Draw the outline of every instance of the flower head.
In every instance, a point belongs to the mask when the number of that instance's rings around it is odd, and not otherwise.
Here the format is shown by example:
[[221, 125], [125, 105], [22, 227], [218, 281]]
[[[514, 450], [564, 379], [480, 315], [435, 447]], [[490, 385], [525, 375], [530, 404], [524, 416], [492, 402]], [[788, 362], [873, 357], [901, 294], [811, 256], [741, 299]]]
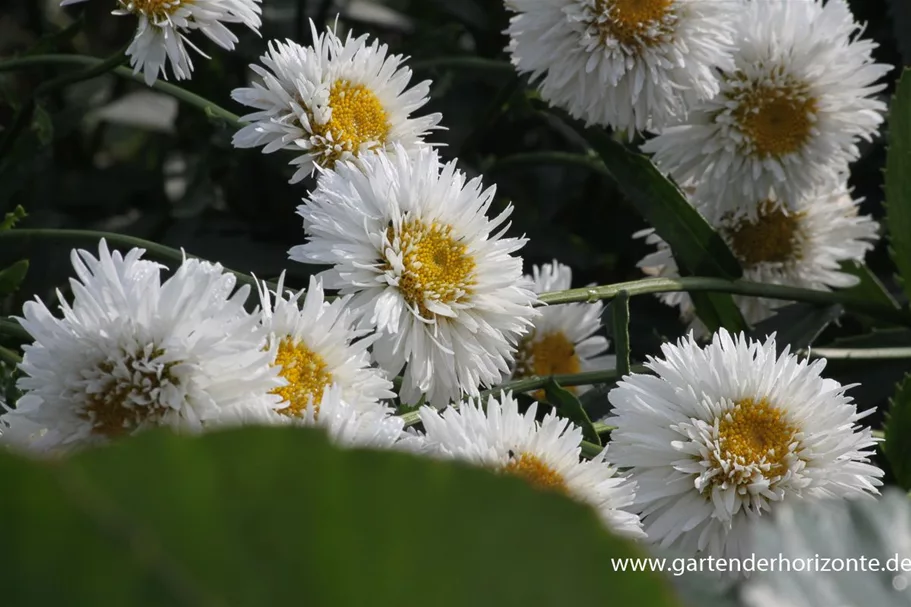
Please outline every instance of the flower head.
[[538, 81], [542, 98], [590, 124], [598, 124], [632, 132], [660, 128], [684, 118], [694, 103], [714, 96], [720, 90], [716, 67], [730, 69], [732, 65], [733, 22], [742, 5], [739, 1], [719, 2], [712, 0], [509, 0], [506, 6], [515, 12], [508, 29], [512, 62], [520, 72], [528, 72]]
[[838, 382], [820, 376], [826, 361], [807, 362], [785, 352], [778, 356], [774, 336], [762, 343], [720, 331], [704, 349], [691, 337], [662, 346], [663, 359], [650, 358], [646, 366], [656, 375], [634, 374], [626, 377], [608, 396], [614, 410], [605, 422], [616, 427], [611, 436], [611, 461], [631, 472], [639, 487], [634, 508], [641, 516], [650, 541], [692, 552], [705, 551], [715, 556], [743, 556], [748, 550], [750, 523], [779, 505], [803, 498], [854, 497], [875, 493], [883, 471], [868, 463], [875, 441], [869, 428], [862, 428], [857, 422], [869, 412], [859, 413]]
[[[112, 13], [116, 15], [135, 15], [139, 20], [139, 26], [132, 42], [126, 51], [135, 73], [143, 72], [146, 84], [151, 86], [160, 75], [167, 80], [166, 62], [170, 61], [171, 70], [177, 80], [189, 79], [194, 67], [187, 46], [205, 56], [187, 37], [188, 32], [199, 30], [208, 38], [226, 50], [233, 50], [238, 39], [224, 23], [241, 23], [257, 33], [261, 24], [260, 0], [117, 0], [117, 7]], [[86, 0], [64, 0], [60, 6], [78, 3]]]
[[774, 187], [782, 204], [799, 200], [811, 190], [839, 180], [858, 156], [857, 141], [874, 137], [883, 119], [886, 104], [870, 97], [886, 86], [876, 82], [892, 67], [873, 63], [872, 53], [877, 44], [857, 37], [862, 27], [855, 22], [845, 0], [820, 1], [763, 0], [747, 2], [739, 11], [735, 66], [722, 69], [721, 93], [695, 107], [684, 124], [673, 126], [645, 144], [642, 150], [654, 154], [655, 163], [682, 184], [696, 181], [699, 194], [713, 199], [727, 211], [737, 195], [760, 200]]
[[234, 146], [242, 148], [263, 146], [266, 154], [280, 149], [303, 150], [303, 154], [291, 163], [299, 167], [291, 181], [299, 181], [319, 167], [331, 169], [339, 160], [348, 160], [369, 151], [387, 149], [398, 144], [408, 151], [426, 146], [423, 136], [440, 122], [440, 113], [416, 118], [409, 116], [427, 103], [430, 81], [424, 81], [410, 88], [411, 70], [403, 65], [403, 56], [387, 55], [387, 46], [374, 41], [368, 45], [367, 35], [341, 40], [331, 29], [320, 35], [311, 21], [314, 41], [313, 47], [303, 47], [293, 42], [270, 42], [268, 51], [262, 58], [263, 66], [252, 65], [251, 69], [263, 80], [250, 87], [237, 89], [231, 94], [235, 100], [256, 110], [242, 118], [251, 123], [235, 133]]
[[339, 298], [331, 302], [325, 301], [322, 282], [311, 276], [308, 290], [295, 293], [285, 293], [283, 272], [274, 295], [264, 283], [259, 286], [262, 326], [275, 350], [274, 363], [285, 384], [271, 391], [282, 398], [276, 409], [280, 414], [292, 417], [302, 417], [311, 407], [315, 415], [319, 412], [321, 399], [327, 387], [337, 386], [341, 399], [356, 409], [365, 410], [376, 407], [380, 400], [393, 397], [392, 384], [379, 369], [372, 368], [368, 348], [374, 341], [374, 337], [365, 337], [366, 331], [355, 329], [352, 325], [353, 320], [347, 306], [349, 298]]
[[85, 251], [73, 251], [72, 262], [78, 278], [70, 281], [74, 299], [69, 305], [59, 293], [63, 318], [55, 317], [41, 300], [25, 303], [21, 325], [34, 337], [34, 343], [25, 346], [18, 387], [23, 391], [14, 414], [47, 430], [32, 443], [36, 449], [59, 448], [89, 444], [136, 433], [144, 428], [161, 425], [199, 431], [207, 420], [217, 417], [222, 410], [265, 395], [280, 384], [276, 371], [269, 364], [274, 355], [266, 346], [256, 317], [243, 310], [249, 287], [234, 291], [235, 278], [218, 265], [187, 258], [170, 278], [161, 283], [159, 265], [142, 259], [143, 249], [132, 249], [126, 256], [110, 252], [102, 239], [98, 259]]
[[522, 275], [522, 258], [513, 255], [526, 240], [501, 237], [511, 206], [492, 220], [486, 216], [494, 197], [493, 187], [483, 191], [480, 179], [467, 181], [454, 162], [441, 166], [436, 153], [427, 148], [409, 156], [397, 148], [396, 153], [367, 155], [355, 162], [343, 162], [322, 177], [306, 204], [298, 207], [310, 240], [290, 250], [292, 260], [334, 266], [322, 274], [326, 286], [354, 296], [349, 305], [361, 315], [361, 324], [379, 332], [372, 352], [381, 366], [395, 375], [405, 368], [401, 397], [415, 403], [421, 395], [441, 407], [465, 394], [478, 395], [480, 384], [491, 385], [508, 372], [519, 336], [532, 324], [534, 297]]
[[[520, 340], [511, 375], [514, 379], [537, 376], [545, 377], [557, 374], [570, 374], [607, 368], [614, 364], [614, 357], [603, 355], [609, 344], [607, 338], [595, 334], [603, 330], [601, 322], [603, 307], [602, 302], [560, 304], [541, 308], [541, 315], [534, 319], [534, 325]], [[533, 267], [532, 276], [526, 276], [533, 281], [533, 289], [536, 294], [571, 289], [572, 272], [569, 266], [555, 262]], [[570, 392], [583, 393], [590, 386], [567, 387]], [[543, 397], [539, 391], [536, 396]]]
[[[696, 201], [696, 207], [705, 213], [709, 221], [727, 243], [742, 267], [744, 280], [821, 290], [854, 286], [860, 279], [841, 270], [844, 262], [861, 262], [878, 238], [878, 224], [868, 216], [858, 215], [859, 200], [853, 200], [846, 185], [817, 190], [791, 204], [781, 204], [774, 197], [754, 200], [731, 194], [737, 201], [730, 205], [738, 211], [719, 212], [712, 201]], [[670, 247], [652, 231], [638, 233], [646, 238], [646, 242], [657, 244], [657, 250], [644, 258], [639, 264], [647, 274], [678, 278], [679, 272]], [[761, 298], [734, 296], [747, 322], [754, 324], [769, 317], [786, 302]], [[694, 320], [694, 306], [687, 293], [670, 293], [660, 296], [665, 303], [679, 307], [684, 320]], [[705, 327], [696, 326], [701, 334]]]
[[502, 393], [499, 399], [490, 396], [485, 409], [477, 403], [465, 402], [458, 409], [450, 407], [441, 413], [428, 407], [421, 407], [420, 417], [426, 431], [422, 446], [425, 453], [442, 457], [462, 460], [521, 478], [539, 489], [559, 492], [595, 508], [607, 526], [619, 533], [632, 537], [642, 537], [642, 532], [638, 517], [626, 511], [635, 496], [635, 485], [627, 478], [616, 475], [616, 470], [605, 461], [606, 449], [590, 460], [580, 460], [582, 436], [581, 429], [552, 412], [546, 415], [540, 425], [536, 420], [537, 404], [533, 404], [524, 415], [519, 413], [517, 402], [510, 393]]

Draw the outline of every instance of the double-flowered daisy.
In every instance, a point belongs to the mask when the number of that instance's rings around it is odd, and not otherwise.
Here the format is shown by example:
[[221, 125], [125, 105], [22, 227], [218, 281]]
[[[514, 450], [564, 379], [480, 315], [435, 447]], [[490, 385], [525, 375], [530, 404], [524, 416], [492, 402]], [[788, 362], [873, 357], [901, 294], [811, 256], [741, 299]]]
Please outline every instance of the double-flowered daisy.
[[426, 432], [421, 447], [424, 453], [441, 457], [461, 460], [521, 478], [539, 489], [559, 492], [593, 507], [610, 529], [629, 537], [643, 537], [638, 516], [627, 511], [634, 500], [636, 486], [605, 461], [606, 449], [590, 460], [581, 460], [582, 429], [550, 412], [539, 424], [536, 420], [537, 404], [533, 404], [524, 415], [519, 413], [517, 401], [510, 393], [502, 393], [499, 399], [490, 396], [485, 407], [470, 402], [461, 404], [458, 409], [451, 407], [441, 412], [428, 407], [420, 408], [420, 417]]
[[522, 259], [514, 254], [526, 243], [524, 239], [503, 237], [511, 206], [492, 219], [486, 217], [494, 198], [494, 188], [483, 190], [480, 178], [468, 181], [452, 162], [442, 166], [435, 152], [427, 148], [409, 156], [398, 146], [393, 154], [371, 154], [352, 162], [338, 163], [335, 170], [324, 174], [306, 203], [298, 208], [310, 239], [290, 250], [292, 260], [334, 266], [322, 274], [325, 286], [354, 296], [349, 305], [361, 315], [361, 325], [377, 329], [378, 336], [372, 351], [379, 365], [394, 375], [405, 369], [400, 395], [406, 403], [416, 403], [422, 397], [441, 408], [464, 394], [479, 395], [479, 385], [491, 385], [508, 372], [519, 338], [533, 324], [535, 296], [522, 274]]
[[891, 66], [873, 63], [872, 53], [877, 44], [859, 37], [861, 26], [855, 22], [845, 0], [800, 0], [765, 0], [747, 2], [738, 9], [735, 62], [733, 68], [722, 68], [722, 89], [714, 98], [695, 107], [684, 124], [672, 126], [644, 145], [642, 150], [654, 154], [654, 162], [681, 184], [696, 182], [700, 195], [714, 196], [723, 210], [733, 210], [722, 206], [735, 200], [728, 192], [759, 200], [774, 187], [783, 203], [797, 201], [810, 190], [838, 180], [858, 156], [858, 140], [872, 138], [877, 132], [887, 105], [873, 96], [886, 86], [877, 83]]
[[611, 436], [610, 452], [613, 464], [630, 471], [639, 485], [633, 511], [640, 513], [648, 540], [691, 553], [703, 551], [714, 556], [741, 557], [750, 552], [750, 523], [782, 504], [801, 499], [857, 497], [876, 493], [883, 472], [868, 462], [876, 442], [869, 429], [857, 424], [870, 410], [860, 414], [840, 383], [820, 376], [826, 361], [807, 362], [789, 354], [787, 348], [779, 356], [773, 336], [762, 343], [720, 331], [707, 347], [700, 347], [691, 336], [662, 346], [663, 358], [650, 358], [646, 365], [655, 375], [635, 374], [627, 377], [608, 395], [614, 410], [605, 422], [616, 427]]
[[142, 259], [143, 249], [132, 249], [126, 256], [110, 252], [102, 239], [97, 258], [85, 251], [73, 251], [72, 261], [77, 277], [71, 280], [72, 300], [70, 304], [58, 293], [63, 317], [56, 317], [41, 300], [25, 303], [21, 325], [35, 340], [25, 347], [18, 386], [23, 392], [14, 414], [46, 430], [31, 443], [37, 449], [64, 449], [133, 434], [147, 427], [163, 425], [192, 431], [201, 430], [207, 420], [216, 419], [223, 411], [260, 399], [269, 400], [268, 393], [281, 384], [276, 371], [270, 364], [275, 355], [267, 346], [257, 317], [246, 312], [243, 306], [249, 292], [247, 285], [235, 291], [235, 278], [216, 264], [187, 258], [170, 278], [161, 282], [159, 265]]
[[720, 84], [716, 68], [732, 69], [733, 23], [742, 7], [740, 0], [721, 2], [713, 0], [507, 0], [507, 7], [515, 12], [508, 29], [512, 61], [518, 70], [539, 81], [539, 89], [544, 100], [591, 124], [603, 125], [630, 132], [660, 128], [686, 117], [689, 108], [696, 102], [711, 98], [718, 93]]
[[367, 331], [353, 327], [353, 318], [347, 307], [348, 298], [338, 298], [331, 302], [325, 300], [322, 282], [312, 276], [307, 291], [285, 292], [283, 272], [273, 294], [263, 282], [259, 287], [263, 331], [267, 333], [269, 342], [275, 349], [274, 364], [285, 384], [272, 392], [282, 398], [276, 409], [282, 415], [297, 417], [304, 415], [310, 405], [318, 413], [324, 390], [331, 385], [337, 385], [342, 399], [356, 409], [365, 410], [376, 407], [381, 400], [393, 398], [392, 384], [379, 369], [372, 367], [368, 348], [375, 338], [366, 335]]
[[341, 39], [331, 29], [320, 35], [311, 21], [314, 43], [312, 47], [303, 47], [291, 41], [270, 43], [268, 52], [261, 58], [263, 65], [250, 65], [261, 80], [250, 87], [236, 89], [232, 95], [236, 101], [256, 110], [242, 118], [251, 123], [236, 132], [233, 142], [239, 148], [263, 147], [264, 154], [287, 148], [302, 153], [291, 164], [298, 166], [291, 182], [299, 181], [319, 167], [332, 168], [338, 160], [347, 160], [373, 150], [388, 149], [397, 144], [407, 151], [427, 146], [422, 138], [440, 122], [441, 114], [410, 117], [428, 102], [430, 81], [424, 81], [410, 88], [411, 70], [403, 65], [404, 57], [397, 55], [388, 55], [387, 46], [374, 41], [368, 44], [366, 35]]
[[[614, 356], [604, 356], [609, 344], [605, 337], [596, 333], [603, 332], [601, 320], [604, 305], [599, 301], [594, 303], [572, 303], [541, 307], [541, 315], [534, 319], [534, 325], [520, 340], [511, 376], [515, 379], [538, 376], [543, 377], [562, 374], [571, 374], [608, 368], [615, 364]], [[534, 292], [538, 294], [571, 289], [572, 272], [569, 266], [555, 262], [533, 267], [531, 277]], [[566, 389], [577, 394], [589, 390], [590, 386], [566, 387]], [[543, 392], [535, 395], [541, 397]]]
[[[840, 269], [843, 263], [862, 262], [878, 238], [878, 224], [868, 216], [858, 215], [859, 201], [854, 201], [845, 185], [817, 190], [791, 204], [783, 204], [773, 197], [756, 201], [729, 193], [734, 202], [727, 205], [739, 210], [719, 212], [713, 200], [695, 202], [728, 245], [743, 268], [743, 279], [750, 281], [822, 290], [855, 286], [859, 278]], [[657, 245], [657, 250], [644, 258], [639, 264], [647, 274], [666, 277], [679, 277], [678, 267], [668, 245], [650, 230], [644, 233], [647, 242]], [[779, 300], [734, 296], [747, 322], [754, 324], [773, 315], [775, 309], [788, 303]], [[693, 320], [694, 308], [690, 295], [681, 292], [661, 295], [662, 300], [669, 305], [679, 306], [684, 321]]]
[[226, 410], [212, 426], [229, 427], [256, 425], [263, 426], [290, 426], [319, 428], [326, 432], [330, 439], [342, 446], [372, 448], [391, 448], [404, 438], [409, 438], [408, 445], [415, 445], [414, 434], [409, 436], [404, 429], [404, 419], [394, 414], [394, 409], [379, 402], [366, 405], [362, 402], [354, 405], [344, 399], [345, 390], [339, 382], [327, 385], [319, 394], [318, 398], [310, 399], [304, 407], [291, 414], [269, 402], [258, 399], [251, 400], [241, 406]]
[[[176, 80], [189, 79], [194, 67], [188, 47], [205, 56], [203, 52], [189, 40], [188, 34], [197, 30], [226, 50], [233, 50], [238, 38], [225, 24], [241, 24], [258, 33], [261, 23], [261, 0], [116, 0], [115, 15], [135, 15], [139, 21], [137, 32], [126, 52], [135, 73], [143, 72], [146, 83], [151, 86], [159, 76], [167, 79], [167, 63]], [[82, 2], [86, 0], [63, 0], [62, 6]]]

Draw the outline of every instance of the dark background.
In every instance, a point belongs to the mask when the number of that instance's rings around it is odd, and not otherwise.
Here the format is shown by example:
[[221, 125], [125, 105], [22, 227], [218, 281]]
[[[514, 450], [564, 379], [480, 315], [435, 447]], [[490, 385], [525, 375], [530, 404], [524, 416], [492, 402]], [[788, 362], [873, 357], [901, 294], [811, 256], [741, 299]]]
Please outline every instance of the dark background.
[[[108, 76], [70, 87], [43, 102], [35, 121], [0, 162], [0, 207], [5, 213], [19, 203], [30, 213], [22, 228], [78, 228], [121, 232], [186, 250], [236, 270], [271, 278], [287, 267], [293, 285], [304, 286], [312, 267], [285, 261], [287, 249], [305, 239], [300, 220], [293, 212], [312, 183], [288, 184], [290, 155], [280, 152], [266, 157], [257, 150], [235, 150], [230, 146], [231, 129], [190, 106], [178, 105], [172, 127], [149, 127], [135, 124], [163, 115], [128, 96], [146, 89], [133, 82]], [[445, 130], [433, 134], [445, 158], [458, 157], [465, 172], [485, 175], [485, 184], [497, 184], [499, 204], [511, 201], [514, 206], [512, 234], [531, 238], [524, 251], [526, 266], [557, 259], [573, 267], [575, 286], [640, 279], [635, 263], [649, 250], [630, 235], [647, 225], [622, 199], [611, 182], [581, 167], [549, 164], [508, 164], [511, 155], [539, 151], [583, 151], [578, 136], [548, 115], [526, 90], [527, 82], [508, 67], [505, 48], [508, 16], [500, 0], [388, 0], [394, 18], [380, 18], [342, 5], [341, 25], [377, 36], [395, 52], [408, 55], [416, 72], [413, 81], [432, 78], [432, 99], [425, 111], [442, 111]], [[43, 0], [5, 0], [0, 7], [0, 57], [47, 52], [108, 56], [126, 43], [135, 29], [134, 18], [110, 16], [114, 0], [95, 0], [60, 11], [45, 11]], [[323, 0], [265, 0], [262, 38], [234, 26], [241, 40], [233, 54], [219, 49], [199, 35], [192, 37], [213, 59], [195, 58], [194, 79], [179, 84], [236, 113], [245, 113], [229, 96], [232, 88], [247, 85], [247, 65], [258, 60], [270, 38], [290, 38], [305, 45], [311, 40], [306, 17], [330, 23], [338, 10]], [[0, 267], [23, 256], [31, 258], [32, 268], [21, 291], [3, 302], [2, 313], [15, 315], [34, 294], [49, 299], [70, 273], [68, 250], [74, 246], [96, 249], [94, 242], [41, 240], [0, 245]], [[858, 19], [869, 23], [865, 35], [878, 41], [877, 61], [898, 65], [911, 56], [907, 0], [897, 0], [894, 17], [886, 0], [856, 0], [850, 3]], [[634, 360], [656, 352], [661, 342], [684, 333], [675, 311], [646, 296], [633, 299], [631, 340]], [[903, 363], [832, 365], [831, 372], [844, 382], [863, 381], [865, 385], [851, 392], [864, 406], [882, 405], [907, 364]], [[882, 218], [883, 139], [862, 146], [863, 156], [853, 169], [855, 195], [866, 199], [862, 210]], [[0, 125], [8, 126], [15, 110], [39, 83], [72, 69], [58, 66], [0, 73]], [[839, 326], [829, 326], [817, 344], [870, 329], [864, 320], [844, 318]], [[885, 244], [868, 257], [869, 264], [891, 290], [896, 291]], [[130, 121], [97, 119], [93, 114], [126, 97], [132, 115]], [[436, 59], [475, 56], [503, 61], [504, 67], [432, 64]], [[81, 15], [82, 26], [59, 33]], [[900, 70], [889, 74], [889, 94]]]

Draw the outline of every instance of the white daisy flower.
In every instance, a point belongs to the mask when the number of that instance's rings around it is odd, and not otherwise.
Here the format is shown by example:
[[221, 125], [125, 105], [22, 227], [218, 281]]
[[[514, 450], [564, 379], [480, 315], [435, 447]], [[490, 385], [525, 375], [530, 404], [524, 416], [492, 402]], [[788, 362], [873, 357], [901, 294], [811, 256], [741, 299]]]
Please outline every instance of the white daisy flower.
[[311, 399], [304, 408], [293, 415], [288, 415], [270, 403], [254, 399], [240, 406], [224, 411], [218, 421], [218, 426], [225, 427], [252, 425], [285, 425], [322, 428], [331, 439], [342, 446], [371, 448], [391, 448], [408, 435], [405, 430], [403, 418], [394, 414], [391, 408], [377, 402], [369, 406], [351, 404], [344, 400], [344, 389], [339, 383], [333, 383], [326, 386], [317, 399]]
[[720, 206], [735, 201], [729, 192], [758, 200], [775, 187], [784, 202], [798, 200], [810, 190], [838, 180], [858, 156], [857, 140], [873, 138], [882, 122], [886, 104], [870, 97], [886, 86], [877, 82], [892, 66], [873, 63], [872, 52], [878, 45], [858, 37], [861, 31], [844, 0], [831, 0], [824, 5], [820, 0], [768, 0], [747, 2], [739, 11], [735, 67], [723, 69], [721, 92], [712, 99], [695, 107], [685, 124], [672, 126], [641, 148], [654, 156], [655, 163], [681, 184], [698, 180], [699, 194], [716, 198]]
[[[819, 189], [791, 204], [780, 204], [774, 196], [758, 201], [730, 194], [734, 202], [727, 205], [741, 212], [719, 212], [714, 204], [697, 200], [696, 205], [726, 242], [742, 266], [744, 280], [827, 291], [836, 288], [847, 288], [856, 285], [860, 279], [839, 270], [842, 263], [852, 261], [861, 262], [878, 240], [878, 224], [871, 217], [858, 215], [860, 200], [853, 201], [845, 183], [834, 188]], [[679, 271], [669, 246], [650, 229], [636, 235], [646, 237], [646, 242], [657, 245], [657, 250], [638, 263], [646, 274], [665, 277], [680, 277]], [[788, 302], [762, 298], [733, 296], [747, 323], [755, 324], [773, 315], [775, 310]], [[660, 298], [669, 305], [678, 306], [685, 321], [693, 321], [695, 329], [701, 334], [706, 330], [694, 317], [694, 306], [688, 293], [663, 293]]]
[[585, 120], [587, 125], [596, 124], [633, 132], [648, 129], [658, 129], [685, 118], [691, 105], [717, 95], [720, 84], [715, 68], [732, 69], [733, 23], [742, 7], [740, 0], [721, 2], [713, 0], [507, 0], [507, 7], [518, 14], [512, 17], [508, 30], [511, 39], [508, 49], [518, 70], [540, 80], [539, 89], [545, 101], [565, 109], [574, 117]]
[[192, 431], [201, 429], [205, 421], [219, 415], [219, 411], [264, 395], [281, 384], [271, 365], [275, 353], [267, 348], [256, 318], [242, 308], [250, 289], [246, 286], [234, 292], [235, 279], [218, 265], [187, 258], [167, 281], [160, 281], [160, 265], [141, 259], [143, 249], [132, 249], [126, 256], [110, 252], [102, 239], [97, 259], [85, 251], [73, 251], [72, 262], [78, 278], [70, 281], [74, 299], [69, 305], [58, 291], [63, 318], [56, 318], [41, 300], [26, 303], [20, 323], [36, 342], [25, 346], [20, 369], [25, 374], [16, 384], [25, 393], [18, 399], [16, 413], [47, 431], [32, 443], [36, 449], [68, 448], [133, 434], [147, 427], [163, 425]]
[[508, 372], [519, 336], [525, 332], [538, 312], [531, 307], [536, 299], [522, 275], [522, 258], [513, 255], [527, 240], [503, 237], [511, 206], [491, 220], [486, 215], [493, 201], [495, 187], [483, 191], [480, 177], [467, 182], [453, 161], [441, 167], [437, 154], [428, 148], [408, 156], [397, 146], [392, 154], [370, 154], [354, 162], [342, 162], [321, 178], [306, 204], [297, 208], [309, 237], [308, 243], [292, 248], [289, 255], [296, 261], [334, 266], [322, 274], [326, 287], [340, 289], [342, 294], [356, 294], [349, 305], [362, 315], [361, 324], [378, 330], [373, 353], [382, 368], [395, 375], [405, 368], [400, 395], [404, 402], [416, 403], [421, 396], [441, 408], [464, 393], [477, 396], [481, 385], [490, 386]]
[[[189, 79], [194, 68], [188, 47], [208, 58], [204, 53], [189, 40], [187, 33], [197, 30], [221, 47], [231, 52], [239, 39], [223, 24], [228, 23], [238, 23], [246, 26], [258, 34], [261, 23], [260, 0], [116, 0], [117, 8], [113, 11], [113, 15], [135, 15], [139, 20], [139, 26], [132, 42], [126, 52], [135, 73], [143, 72], [146, 84], [151, 86], [159, 76], [167, 80], [167, 62], [169, 61], [174, 77], [178, 80]], [[61, 6], [79, 3], [86, 0], [63, 0]]]
[[[592, 303], [573, 303], [542, 307], [532, 327], [520, 340], [510, 378], [541, 377], [562, 374], [571, 374], [608, 368], [615, 366], [615, 356], [604, 356], [609, 344], [608, 339], [595, 333], [603, 331], [601, 320], [603, 312], [603, 302]], [[572, 271], [568, 266], [555, 262], [532, 267], [532, 276], [525, 276], [533, 282], [533, 291], [537, 294], [571, 289]], [[566, 387], [572, 393], [581, 394], [588, 390], [590, 386]], [[543, 399], [543, 391], [537, 391], [534, 396]]]
[[423, 452], [430, 455], [461, 460], [521, 478], [536, 488], [562, 493], [594, 508], [609, 528], [625, 536], [637, 538], [644, 537], [638, 517], [625, 510], [633, 503], [636, 487], [629, 479], [616, 474], [616, 470], [605, 460], [606, 448], [591, 460], [581, 460], [582, 430], [553, 412], [546, 415], [540, 425], [536, 420], [537, 404], [533, 404], [524, 415], [519, 413], [517, 402], [511, 393], [501, 393], [500, 400], [489, 396], [486, 409], [477, 403], [465, 402], [457, 408], [451, 407], [441, 412], [426, 406], [418, 411], [425, 430]]
[[750, 607], [840, 607], [907, 607], [911, 602], [908, 591], [909, 575], [907, 563], [911, 562], [911, 502], [906, 492], [896, 487], [887, 487], [880, 499], [858, 501], [830, 500], [787, 506], [776, 512], [776, 516], [756, 526], [753, 535], [756, 546], [756, 561], [762, 559], [779, 565], [776, 570], [755, 572], [740, 589], [740, 604]]
[[428, 102], [430, 81], [424, 81], [410, 88], [411, 70], [403, 66], [404, 58], [398, 55], [387, 55], [387, 46], [374, 41], [367, 45], [367, 34], [354, 39], [351, 34], [343, 41], [331, 29], [320, 35], [311, 20], [314, 47], [303, 47], [293, 42], [270, 42], [268, 52], [262, 57], [263, 67], [251, 64], [251, 68], [262, 80], [251, 87], [235, 89], [231, 95], [237, 102], [256, 109], [242, 119], [251, 123], [237, 132], [232, 140], [236, 148], [264, 147], [264, 154], [281, 149], [303, 150], [303, 154], [290, 163], [299, 167], [291, 180], [293, 184], [311, 173], [318, 167], [332, 168], [338, 160], [348, 160], [369, 150], [388, 149], [396, 143], [408, 151], [425, 147], [423, 137], [440, 123], [441, 114], [434, 114], [413, 118], [409, 116]]
[[857, 422], [871, 411], [859, 413], [839, 382], [820, 376], [826, 361], [807, 362], [785, 351], [778, 357], [774, 336], [763, 343], [732, 336], [722, 329], [704, 349], [690, 336], [662, 347], [663, 359], [650, 358], [646, 366], [658, 376], [633, 373], [608, 394], [614, 411], [603, 421], [617, 428], [610, 434], [612, 463], [631, 472], [639, 487], [633, 510], [640, 513], [650, 541], [692, 553], [703, 551], [717, 557], [742, 557], [750, 552], [748, 537], [753, 522], [782, 503], [807, 498], [861, 497], [877, 491], [883, 471], [867, 462], [877, 441]]
[[283, 272], [273, 298], [265, 282], [260, 285], [259, 292], [262, 308], [262, 325], [275, 349], [275, 365], [286, 385], [274, 389], [272, 393], [282, 397], [277, 407], [279, 413], [291, 417], [304, 415], [310, 405], [318, 412], [323, 392], [331, 385], [338, 386], [342, 400], [359, 410], [374, 409], [381, 400], [394, 398], [393, 385], [379, 369], [372, 368], [368, 349], [375, 337], [364, 337], [367, 331], [353, 328], [353, 319], [347, 308], [348, 298], [339, 298], [331, 302], [325, 301], [322, 282], [314, 277], [310, 278], [308, 290], [295, 293], [285, 292]]

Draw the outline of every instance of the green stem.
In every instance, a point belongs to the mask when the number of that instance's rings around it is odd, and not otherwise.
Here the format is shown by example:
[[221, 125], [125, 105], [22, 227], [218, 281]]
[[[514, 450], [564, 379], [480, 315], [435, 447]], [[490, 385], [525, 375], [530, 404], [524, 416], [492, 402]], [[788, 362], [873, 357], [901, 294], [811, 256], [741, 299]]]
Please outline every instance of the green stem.
[[[104, 74], [113, 70], [125, 60], [125, 47], [106, 59], [87, 58], [92, 60], [84, 70], [64, 75], [40, 84], [31, 95], [16, 112], [11, 125], [0, 142], [0, 158], [4, 157], [12, 147], [21, 132], [31, 121], [38, 99], [68, 85], [91, 79]], [[23, 58], [20, 62], [29, 58]]]
[[911, 359], [911, 347], [896, 347], [892, 348], [866, 348], [850, 349], [828, 348], [814, 348], [807, 350], [807, 354], [812, 357], [821, 358], [825, 358], [831, 360], [878, 360]]
[[[135, 237], [111, 232], [70, 229], [18, 229], [0, 232], [0, 244], [4, 241], [25, 241], [22, 246], [27, 246], [30, 240], [50, 239], [61, 241], [74, 241], [78, 243], [91, 243], [95, 245], [102, 238], [115, 245], [126, 247], [137, 247], [145, 249], [152, 257], [178, 264], [182, 263], [184, 259], [183, 253], [176, 249], [150, 241]], [[226, 268], [225, 271], [234, 275], [240, 284], [247, 284], [255, 288], [256, 282], [252, 276]], [[196, 257], [188, 253], [187, 257]]]
[[[480, 393], [482, 403], [491, 395], [497, 396], [502, 391], [517, 393], [524, 393], [540, 389], [547, 385], [551, 380], [555, 380], [562, 387], [606, 383], [618, 380], [620, 377], [614, 369], [603, 369], [605, 370], [592, 371], [575, 374], [567, 374], [539, 377], [524, 378], [504, 383]], [[418, 423], [419, 419], [418, 412], [414, 411], [402, 415], [406, 427]], [[635, 373], [647, 373], [648, 369], [641, 365], [634, 365], [630, 370]]]
[[629, 374], [630, 368], [629, 305], [629, 293], [626, 291], [620, 291], [612, 304], [614, 332], [614, 339], [616, 355], [616, 372], [619, 378]]
[[16, 340], [22, 342], [28, 342], [32, 341], [31, 335], [15, 320], [7, 318], [0, 318], [0, 335], [5, 335], [11, 337]]
[[732, 281], [718, 278], [700, 277], [685, 277], [681, 278], [652, 278], [610, 285], [575, 289], [541, 294], [538, 298], [542, 304], [556, 304], [576, 302], [591, 302], [616, 298], [621, 291], [627, 291], [630, 296], [636, 295], [683, 291], [694, 292], [720, 292], [740, 295], [802, 302], [821, 305], [840, 304], [848, 310], [905, 326], [911, 326], [911, 314], [906, 310], [898, 310], [878, 302], [859, 298], [846, 293], [815, 290], [779, 285], [749, 282], [740, 280]]
[[[175, 85], [161, 80], [155, 80], [151, 88], [172, 96], [183, 102], [200, 109], [209, 116], [223, 120], [236, 128], [245, 125], [237, 115], [202, 97]], [[0, 62], [0, 72], [23, 69], [35, 66], [48, 65], [69, 65], [100, 66], [104, 61], [93, 57], [80, 55], [58, 54], [49, 54], [16, 58]], [[137, 74], [127, 67], [117, 67], [111, 72], [119, 77], [129, 79], [145, 85], [144, 77], [141, 73]]]
[[2, 346], [0, 346], [0, 361], [1, 361], [9, 365], [9, 366], [16, 367], [22, 360], [21, 356], [12, 350]]

